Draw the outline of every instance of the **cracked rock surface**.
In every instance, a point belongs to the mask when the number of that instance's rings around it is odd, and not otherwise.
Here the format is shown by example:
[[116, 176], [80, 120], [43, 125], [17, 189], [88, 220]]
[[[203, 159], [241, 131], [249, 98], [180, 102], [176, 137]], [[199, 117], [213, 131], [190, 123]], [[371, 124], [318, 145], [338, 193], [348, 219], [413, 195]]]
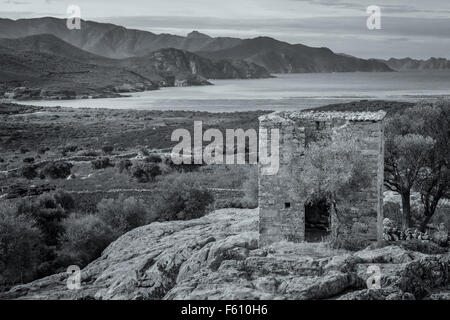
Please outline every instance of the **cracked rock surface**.
[[[221, 209], [195, 220], [155, 223], [132, 230], [118, 239], [105, 249], [101, 256], [81, 270], [81, 290], [68, 290], [66, 284], [68, 274], [64, 273], [53, 275], [27, 284], [14, 287], [0, 298], [19, 299], [444, 299], [450, 295], [449, 254], [429, 255], [406, 250], [398, 246], [390, 246], [374, 249], [367, 249], [354, 253], [342, 250], [332, 250], [322, 243], [279, 243], [263, 248], [258, 248], [258, 209]], [[381, 289], [367, 288], [367, 280], [372, 275], [366, 271], [371, 264], [379, 267]]]

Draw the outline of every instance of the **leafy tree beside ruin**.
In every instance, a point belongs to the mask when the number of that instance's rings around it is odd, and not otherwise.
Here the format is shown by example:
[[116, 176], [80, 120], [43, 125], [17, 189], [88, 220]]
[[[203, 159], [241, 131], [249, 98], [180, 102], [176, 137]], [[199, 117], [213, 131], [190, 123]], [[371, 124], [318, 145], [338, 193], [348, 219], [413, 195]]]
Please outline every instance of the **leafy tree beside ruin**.
[[339, 222], [339, 199], [341, 194], [355, 191], [365, 186], [369, 183], [370, 179], [368, 175], [364, 158], [359, 149], [357, 138], [349, 133], [343, 132], [336, 135], [331, 139], [323, 139], [309, 143], [305, 150], [305, 154], [301, 163], [301, 173], [299, 177], [307, 188], [300, 191], [306, 199], [306, 203], [312, 204], [319, 201], [325, 200], [331, 205], [332, 209], [331, 213]]
[[410, 198], [412, 191], [419, 191], [424, 207], [423, 218], [420, 222], [420, 226], [423, 231], [434, 214], [440, 200], [449, 196], [450, 188], [450, 173], [449, 169], [450, 161], [450, 133], [449, 129], [450, 119], [450, 104], [441, 102], [433, 105], [420, 104], [401, 113], [394, 115], [386, 121], [385, 160], [385, 185], [388, 189], [400, 193], [402, 200], [403, 229], [412, 226]]

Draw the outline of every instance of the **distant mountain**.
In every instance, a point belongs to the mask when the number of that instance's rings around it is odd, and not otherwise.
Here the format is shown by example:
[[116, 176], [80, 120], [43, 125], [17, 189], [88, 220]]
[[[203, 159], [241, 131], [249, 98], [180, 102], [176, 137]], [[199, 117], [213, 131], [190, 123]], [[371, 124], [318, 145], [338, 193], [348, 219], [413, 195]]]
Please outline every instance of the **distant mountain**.
[[239, 45], [222, 50], [217, 50], [213, 52], [198, 52], [199, 55], [213, 59], [238, 59], [257, 64], [264, 67], [271, 73], [290, 73], [325, 72], [379, 71], [394, 71], [383, 63], [373, 59], [367, 60], [336, 54], [327, 48], [314, 48], [299, 44], [294, 45], [271, 38], [267, 37], [257, 37], [259, 38], [243, 40]]
[[66, 58], [86, 63], [107, 64], [113, 64], [115, 60], [106, 58], [80, 49], [64, 41], [53, 35], [47, 34], [40, 34], [13, 39], [9, 38], [0, 38], [0, 46], [22, 52], [26, 51], [30, 51], [38, 53], [44, 53]]
[[145, 56], [125, 59], [113, 59], [99, 56], [80, 49], [52, 35], [44, 34], [15, 39], [0, 39], [0, 84], [0, 95], [5, 93], [9, 96], [22, 99], [31, 98], [68, 98], [88, 96], [114, 96], [118, 93], [156, 89], [161, 86], [172, 86], [201, 85], [212, 84], [206, 79], [217, 79], [267, 77], [271, 76], [264, 68], [245, 62], [212, 61], [189, 52], [175, 49], [167, 49], [159, 50]]
[[435, 58], [433, 57], [427, 60], [418, 60], [407, 57], [407, 58], [400, 59], [392, 58], [388, 60], [378, 60], [386, 64], [390, 67], [395, 70], [401, 71], [414, 70], [446, 70], [450, 69], [450, 60], [443, 58]]
[[219, 50], [237, 45], [242, 41], [241, 39], [221, 37], [217, 38], [212, 38], [197, 32], [192, 32], [188, 37], [166, 34], [156, 34], [146, 31], [130, 29], [112, 24], [81, 20], [81, 30], [69, 30], [66, 26], [66, 20], [49, 17], [44, 18], [26, 19], [13, 20], [7, 19], [0, 19], [0, 38], [15, 38], [41, 34], [51, 34], [83, 50], [99, 55], [111, 58], [123, 58], [144, 55], [154, 51], [166, 48], [173, 48], [190, 51], [210, 51]]
[[0, 96], [4, 96], [17, 99], [68, 99], [80, 97], [107, 97], [116, 96], [121, 92], [139, 91], [157, 89], [157, 85], [149, 79], [131, 71], [116, 67], [85, 63], [59, 56], [45, 53], [30, 51], [19, 51], [9, 48], [0, 46]]
[[156, 34], [146, 31], [130, 29], [111, 24], [82, 20], [80, 30], [69, 30], [66, 26], [66, 20], [47, 17], [45, 18], [11, 20], [7, 19], [0, 19], [0, 37], [13, 38], [39, 34], [51, 34], [85, 51], [110, 58], [125, 58], [148, 55], [150, 53], [161, 49], [172, 48], [193, 52], [216, 61], [223, 60], [244, 60], [248, 63], [256, 64], [265, 68], [270, 72], [282, 73], [297, 72], [337, 72], [360, 71], [393, 71], [387, 65], [382, 62], [374, 60], [367, 60], [336, 54], [327, 48], [314, 48], [299, 44], [291, 44], [266, 37], [261, 37], [253, 39], [243, 39], [224, 37], [214, 38], [194, 30], [185, 37], [167, 34]]

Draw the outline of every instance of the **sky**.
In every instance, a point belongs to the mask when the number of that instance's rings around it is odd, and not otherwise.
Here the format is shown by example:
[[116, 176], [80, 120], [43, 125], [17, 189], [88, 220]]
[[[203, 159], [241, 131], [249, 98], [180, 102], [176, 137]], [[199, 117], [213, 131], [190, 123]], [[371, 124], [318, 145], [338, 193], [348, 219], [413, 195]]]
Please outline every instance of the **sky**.
[[[450, 58], [450, 0], [125, 0], [0, 0], [0, 17], [13, 19], [49, 16], [66, 18], [68, 5], [79, 5], [83, 19], [114, 23], [130, 28], [140, 29], [158, 33], [167, 33], [183, 35], [195, 30], [214, 36], [227, 36], [245, 38], [268, 36], [291, 43], [299, 43], [316, 47], [327, 47], [338, 53], [344, 53], [364, 58], [372, 58], [409, 57], [422, 59], [432, 57]], [[365, 12], [369, 5], [377, 5], [380, 9], [381, 29], [368, 30], [366, 23], [369, 15]]]

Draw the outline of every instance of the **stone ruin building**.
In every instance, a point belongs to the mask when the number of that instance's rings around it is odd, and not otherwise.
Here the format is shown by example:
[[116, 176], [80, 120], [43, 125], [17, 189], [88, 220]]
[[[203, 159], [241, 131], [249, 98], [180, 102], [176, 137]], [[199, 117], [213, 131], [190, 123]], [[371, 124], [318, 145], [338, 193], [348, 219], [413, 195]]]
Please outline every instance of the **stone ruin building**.
[[[362, 239], [373, 240], [382, 240], [382, 204], [384, 169], [384, 111], [372, 112], [277, 112], [259, 117], [260, 128], [272, 129], [277, 127], [280, 133], [279, 144], [280, 165], [276, 175], [262, 175], [262, 165], [259, 165], [259, 221], [260, 247], [279, 241], [299, 242], [304, 241], [316, 241], [329, 234], [338, 237], [346, 233]], [[339, 199], [339, 213], [344, 217], [337, 220], [332, 218], [330, 206], [326, 203], [306, 204], [304, 199], [298, 193], [299, 188], [307, 188], [298, 177], [301, 169], [300, 161], [305, 152], [309, 137], [314, 136], [316, 140], [326, 137], [331, 138], [336, 133], [336, 129], [344, 127], [358, 140], [358, 148], [364, 157], [369, 183], [361, 189], [351, 193]]]

